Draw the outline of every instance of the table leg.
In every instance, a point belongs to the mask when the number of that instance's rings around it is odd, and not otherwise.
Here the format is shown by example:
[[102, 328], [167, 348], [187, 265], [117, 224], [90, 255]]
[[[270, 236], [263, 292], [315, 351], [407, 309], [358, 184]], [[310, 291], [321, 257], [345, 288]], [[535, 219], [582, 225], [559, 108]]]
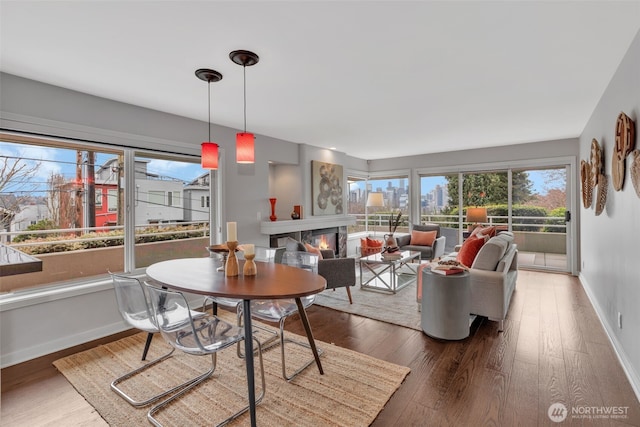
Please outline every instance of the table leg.
[[316, 347], [315, 342], [308, 320], [305, 310], [300, 298], [295, 298], [301, 320], [303, 325], [311, 348], [317, 365], [320, 373], [322, 375], [324, 374], [318, 352]]
[[245, 334], [245, 359], [247, 376], [249, 407], [250, 414], [251, 426], [253, 427], [257, 426], [256, 415], [255, 390], [254, 381], [254, 366], [251, 315], [250, 310], [250, 300], [243, 300], [243, 310]]

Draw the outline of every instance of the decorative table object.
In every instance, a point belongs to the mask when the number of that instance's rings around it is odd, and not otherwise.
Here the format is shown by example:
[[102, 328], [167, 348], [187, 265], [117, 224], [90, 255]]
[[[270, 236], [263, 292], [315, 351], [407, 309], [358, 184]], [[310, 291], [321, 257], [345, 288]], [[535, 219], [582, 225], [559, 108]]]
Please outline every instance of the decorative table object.
[[220, 254], [223, 256], [222, 265], [216, 270], [219, 271], [224, 272], [225, 270], [226, 261], [228, 256], [229, 250], [228, 246], [225, 244], [221, 244], [217, 245], [207, 246], [208, 251], [213, 253]]
[[245, 262], [243, 268], [243, 275], [246, 276], [253, 276], [257, 274], [257, 267], [254, 261], [255, 255], [256, 254], [246, 254], [244, 255], [245, 259]]
[[275, 214], [275, 207], [277, 199], [275, 198], [270, 198], [269, 200], [271, 208], [271, 213], [270, 217], [269, 217], [271, 221], [275, 221], [277, 220], [277, 216]]
[[229, 253], [226, 261], [225, 270], [225, 276], [229, 277], [238, 276], [239, 273], [237, 257], [236, 258], [235, 252], [238, 245], [238, 241], [229, 241], [226, 243], [229, 249]]

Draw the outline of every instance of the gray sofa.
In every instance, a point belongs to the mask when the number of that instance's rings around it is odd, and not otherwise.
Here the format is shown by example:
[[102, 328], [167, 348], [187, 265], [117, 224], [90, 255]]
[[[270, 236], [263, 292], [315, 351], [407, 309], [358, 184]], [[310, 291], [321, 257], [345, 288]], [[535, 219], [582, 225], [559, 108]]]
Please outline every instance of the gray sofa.
[[446, 239], [441, 233], [440, 226], [437, 224], [432, 224], [428, 223], [419, 225], [415, 224], [411, 224], [411, 230], [422, 231], [437, 231], [436, 238], [432, 246], [414, 245], [410, 244], [411, 234], [401, 235], [397, 236], [396, 239], [398, 246], [401, 250], [409, 250], [421, 252], [421, 260], [426, 260], [430, 261], [440, 257], [444, 254]]
[[[486, 317], [490, 320], [499, 321], [498, 331], [503, 331], [504, 323], [509, 307], [511, 298], [516, 286], [518, 271], [517, 246], [514, 242], [513, 234], [509, 232], [501, 232], [484, 244], [478, 253], [470, 269], [471, 309], [471, 313]], [[456, 253], [453, 253], [444, 258], [455, 258]]]

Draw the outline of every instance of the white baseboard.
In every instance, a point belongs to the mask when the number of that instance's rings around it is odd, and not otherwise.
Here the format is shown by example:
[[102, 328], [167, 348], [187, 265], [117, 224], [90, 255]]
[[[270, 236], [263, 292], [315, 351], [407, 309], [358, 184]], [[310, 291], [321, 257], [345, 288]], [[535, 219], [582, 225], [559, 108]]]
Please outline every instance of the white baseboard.
[[7, 353], [2, 355], [1, 369], [40, 357], [97, 339], [98, 339], [130, 329], [130, 326], [126, 325], [124, 321], [119, 322], [86, 331], [80, 334], [63, 336], [57, 339], [40, 343], [31, 347], [20, 349], [14, 352]]
[[640, 402], [640, 377], [634, 368], [623, 347], [615, 335], [613, 327], [607, 322], [604, 310], [603, 310], [592, 292], [590, 287], [584, 276], [580, 272], [579, 279], [585, 292], [595, 310], [600, 322], [605, 330], [608, 337], [628, 379], [634, 391], [637, 400]]

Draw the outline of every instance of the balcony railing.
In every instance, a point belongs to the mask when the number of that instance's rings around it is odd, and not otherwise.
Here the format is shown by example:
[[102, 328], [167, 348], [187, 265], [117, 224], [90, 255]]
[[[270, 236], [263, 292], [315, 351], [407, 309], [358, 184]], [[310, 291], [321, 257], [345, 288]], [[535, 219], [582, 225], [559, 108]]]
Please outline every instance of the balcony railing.
[[[511, 225], [517, 245], [520, 251], [557, 254], [566, 254], [566, 225], [564, 217], [534, 216], [513, 216]], [[445, 250], [449, 252], [454, 250], [455, 245], [461, 243], [462, 231], [466, 231], [468, 222], [463, 221], [463, 229], [460, 231], [459, 215], [423, 214], [420, 218], [420, 224], [433, 223], [441, 225], [441, 233], [447, 237]], [[394, 214], [390, 213], [368, 214], [368, 222], [365, 214], [355, 214], [356, 224], [349, 227], [349, 233], [363, 233], [367, 231], [371, 233], [384, 234], [389, 232], [389, 220]], [[508, 225], [508, 216], [488, 216], [488, 225]], [[409, 233], [408, 215], [402, 216], [396, 233]]]

